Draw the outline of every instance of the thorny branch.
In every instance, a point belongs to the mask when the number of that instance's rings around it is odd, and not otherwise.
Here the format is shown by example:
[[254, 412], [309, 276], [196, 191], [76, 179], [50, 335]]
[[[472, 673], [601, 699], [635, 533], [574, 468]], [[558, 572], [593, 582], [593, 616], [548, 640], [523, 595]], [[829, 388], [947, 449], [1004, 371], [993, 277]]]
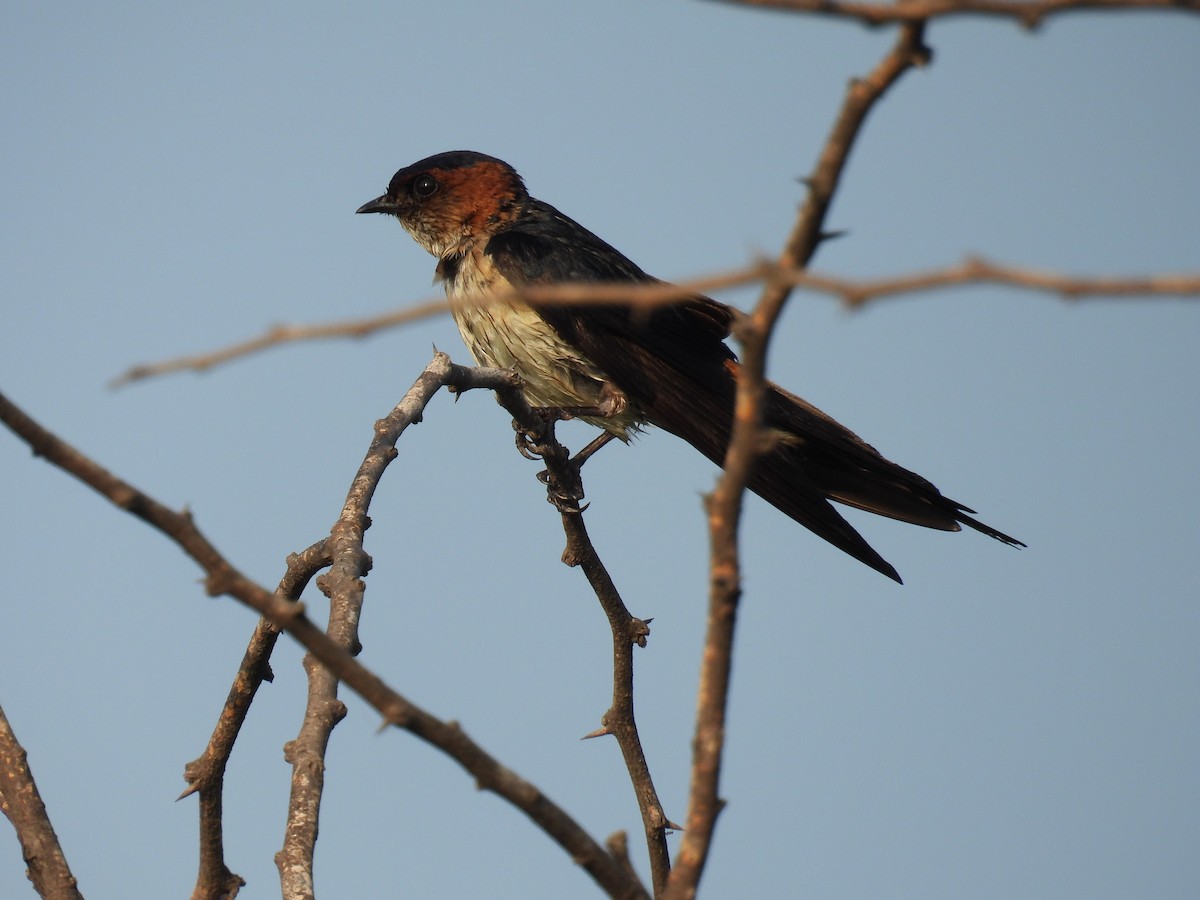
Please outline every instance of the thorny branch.
[[[330, 599], [326, 635], [354, 657], [360, 652], [358, 630], [365, 587], [362, 580], [372, 564], [364, 549], [364, 536], [369, 524], [369, 505], [388, 465], [398, 455], [395, 446], [406, 427], [420, 421], [425, 406], [445, 382], [445, 374], [429, 368], [421, 374], [413, 387], [387, 417], [375, 423], [373, 439], [349, 489], [344, 505], [324, 544], [330, 560], [330, 571], [317, 579], [317, 586]], [[299, 735], [285, 746], [285, 759], [292, 765], [293, 773], [283, 847], [276, 856], [284, 897], [314, 897], [312, 872], [324, 784], [325, 756], [332, 731], [345, 715], [345, 706], [338, 698], [338, 680], [316, 655], [309, 653], [303, 661], [308, 680], [308, 699]]]
[[0, 811], [11, 821], [22, 848], [22, 855], [28, 867], [26, 873], [38, 894], [45, 900], [81, 900], [82, 896], [78, 889], [29, 767], [26, 752], [17, 739], [2, 708], [0, 708]]
[[797, 282], [797, 286], [824, 291], [840, 297], [846, 306], [856, 308], [877, 300], [952, 287], [976, 284], [997, 284], [1055, 294], [1064, 300], [1072, 301], [1090, 298], [1200, 296], [1200, 274], [1157, 275], [1141, 277], [1095, 277], [1073, 276], [1047, 271], [1008, 266], [971, 255], [957, 265], [899, 276], [854, 282], [830, 280], [823, 285], [821, 275]]
[[[235, 897], [246, 882], [229, 870], [224, 859], [223, 820], [224, 773], [242, 725], [260, 686], [274, 679], [270, 664], [271, 652], [281, 631], [270, 619], [262, 618], [255, 627], [216, 724], [202, 755], [183, 767], [188, 789], [179, 795], [179, 800], [198, 793], [200, 821], [200, 866], [191, 900], [222, 900]], [[297, 601], [311, 577], [330, 563], [322, 540], [300, 553], [293, 553], [276, 594], [287, 600]]]
[[[222, 900], [235, 897], [245, 881], [228, 869], [225, 863], [223, 841], [223, 780], [226, 766], [251, 704], [261, 684], [273, 680], [269, 659], [281, 630], [269, 619], [261, 618], [255, 627], [217, 723], [203, 754], [185, 767], [184, 776], [189, 785], [179, 799], [196, 792], [199, 796], [200, 840], [200, 867], [191, 900]], [[323, 539], [300, 553], [289, 556], [285, 573], [276, 591], [277, 595], [295, 603], [313, 576], [330, 562]]]
[[[906, 294], [974, 284], [998, 284], [1055, 294], [1068, 301], [1087, 298], [1200, 296], [1200, 273], [1165, 274], [1140, 277], [1087, 277], [1009, 266], [971, 255], [958, 265], [870, 280], [857, 280], [780, 266], [777, 262], [761, 261], [743, 267], [676, 283], [573, 283], [529, 286], [519, 290], [493, 293], [481, 302], [504, 303], [519, 299], [534, 304], [586, 305], [619, 302], [651, 307], [753, 283], [770, 282], [837, 297], [848, 307], [858, 307], [873, 301]], [[336, 337], [358, 338], [449, 311], [446, 300], [431, 300], [373, 317], [312, 325], [278, 325], [259, 337], [208, 353], [186, 356], [135, 366], [109, 382], [112, 388], [180, 371], [203, 372], [230, 361], [286, 343]]]
[[1026, 28], [1035, 29], [1049, 16], [1069, 12], [1081, 12], [1101, 10], [1155, 10], [1193, 12], [1200, 11], [1200, 0], [904, 0], [894, 3], [872, 3], [855, 0], [722, 0], [728, 3], [801, 13], [810, 13], [857, 20], [872, 26], [894, 23], [912, 23], [963, 15], [981, 15], [1013, 19]]
[[[693, 898], [706, 862], [715, 824], [724, 802], [719, 798], [719, 780], [723, 751], [734, 633], [741, 586], [737, 539], [743, 494], [762, 444], [760, 431], [767, 345], [775, 324], [790, 293], [790, 285], [768, 280], [758, 303], [748, 319], [741, 322], [737, 333], [743, 350], [735, 402], [734, 425], [721, 476], [707, 504], [711, 539], [709, 612], [699, 687], [689, 807], [686, 828], [665, 898]], [[779, 259], [779, 267], [790, 270], [805, 267], [822, 241], [825, 216], [852, 147], [868, 113], [888, 89], [910, 68], [925, 64], [930, 54], [923, 42], [924, 24], [903, 25], [894, 46], [869, 75], [851, 84], [838, 117], [807, 183], [810, 191]]]
[[613, 693], [611, 707], [601, 716], [601, 728], [586, 737], [615, 736], [621, 751], [639, 805], [651, 867], [651, 875], [655, 896], [665, 889], [670, 870], [670, 857], [666, 839], [668, 831], [680, 828], [667, 818], [656, 791], [637, 728], [634, 707], [633, 646], [645, 646], [650, 631], [648, 622], [634, 617], [628, 610], [588, 535], [579, 504], [584, 495], [578, 467], [554, 435], [554, 418], [531, 409], [506, 370], [456, 368], [461, 377], [450, 382], [456, 390], [487, 386], [497, 392], [497, 399], [512, 416], [524, 444], [522, 452], [541, 459], [547, 466], [547, 485], [550, 498], [560, 512], [567, 543], [561, 559], [567, 565], [582, 568], [610, 624], [613, 650]]
[[[0, 420], [31, 447], [33, 452], [84, 483], [118, 507], [139, 518], [173, 540], [204, 570], [206, 590], [211, 596], [228, 595], [251, 607], [291, 636], [383, 716], [385, 722], [404, 729], [441, 750], [471, 774], [480, 788], [496, 793], [522, 811], [569, 854], [611, 897], [644, 898], [648, 895], [629, 868], [628, 860], [612, 854], [592, 839], [580, 825], [535, 786], [495, 760], [455, 723], [442, 721], [392, 689], [309, 619], [304, 605], [268, 590], [240, 573], [201, 533], [188, 514], [174, 511], [107, 470], [35, 422], [0, 393]], [[452, 365], [447, 355], [438, 353], [404, 400], [422, 408], [448, 377]]]

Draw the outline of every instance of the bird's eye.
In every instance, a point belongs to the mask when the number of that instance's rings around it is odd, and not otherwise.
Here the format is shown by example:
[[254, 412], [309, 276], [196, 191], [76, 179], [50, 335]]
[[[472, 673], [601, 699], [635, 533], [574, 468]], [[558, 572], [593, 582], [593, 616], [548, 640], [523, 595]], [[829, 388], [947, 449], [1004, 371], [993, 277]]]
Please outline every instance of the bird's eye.
[[437, 180], [428, 174], [422, 174], [415, 179], [412, 185], [412, 194], [419, 199], [426, 199], [436, 193], [439, 187]]

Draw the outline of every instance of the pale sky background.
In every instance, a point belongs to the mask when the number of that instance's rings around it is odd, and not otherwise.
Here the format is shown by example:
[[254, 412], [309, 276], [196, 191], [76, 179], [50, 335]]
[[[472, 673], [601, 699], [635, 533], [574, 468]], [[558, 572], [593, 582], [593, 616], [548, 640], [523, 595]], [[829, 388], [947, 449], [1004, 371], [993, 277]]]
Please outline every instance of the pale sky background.
[[[442, 149], [477, 149], [511, 161], [534, 191], [665, 279], [718, 271], [779, 250], [849, 77], [866, 72], [892, 43], [893, 31], [701, 2], [625, 3], [260, 4], [6, 4], [0, 12], [0, 271], [4, 275], [0, 387], [41, 422], [169, 505], [191, 507], [203, 531], [245, 572], [273, 586], [288, 554], [327, 534], [373, 430], [439, 348], [469, 362], [448, 317], [371, 338], [278, 349], [202, 376], [178, 375], [112, 392], [105, 384], [131, 364], [220, 347], [278, 324], [370, 315], [430, 297], [433, 262], [390, 221], [353, 215], [401, 166]], [[851, 315], [823, 296], [796, 295], [777, 335], [770, 373], [1030, 547], [1017, 552], [974, 533], [946, 535], [857, 514], [850, 518], [907, 580], [902, 588], [846, 557], [755, 499], [745, 516], [745, 578], [720, 821], [704, 897], [1105, 898], [1194, 896], [1200, 881], [1200, 516], [1199, 512], [1200, 302], [1164, 298], [1066, 303], [1045, 295], [979, 287], [887, 302]], [[855, 277], [911, 272], [981, 252], [1009, 263], [1100, 275], [1200, 269], [1200, 18], [1176, 13], [1059, 17], [1033, 36], [1006, 22], [963, 20], [932, 25], [933, 66], [907, 76], [868, 121], [827, 224], [849, 234], [821, 249], [815, 269]], [[0, 435], [0, 529], [4, 546], [0, 694], [87, 897], [186, 897], [196, 874], [196, 801], [177, 802], [183, 766], [203, 749], [255, 620], [243, 607], [204, 595], [195, 566], [167, 540]], [[640, 823], [615, 742], [577, 740], [596, 726], [610, 695], [608, 628], [581, 574], [560, 565], [561, 529], [501, 410], [484, 394], [435, 398], [424, 423], [405, 435], [372, 509], [362, 660], [417, 703], [463, 728], [603, 837]], [[450, 762], [348, 696], [350, 715], [333, 734], [316, 870], [321, 897], [595, 897], [600, 893], [557, 847]], [[586, 468], [590, 530], [634, 614], [655, 617], [649, 648], [637, 653], [638, 720], [667, 813], [683, 821], [705, 595], [706, 534], [699, 501], [716, 470], [669, 434], [651, 432], [632, 448], [611, 447]], [[231, 763], [225, 794], [228, 864], [249, 881], [242, 897], [274, 897], [289, 777], [281, 749], [300, 727], [304, 687], [297, 649], [284, 639]], [[15, 837], [0, 826], [0, 897], [32, 897]], [[576, 448], [589, 436], [579, 424], [563, 432]], [[721, 296], [746, 308], [752, 292]]]

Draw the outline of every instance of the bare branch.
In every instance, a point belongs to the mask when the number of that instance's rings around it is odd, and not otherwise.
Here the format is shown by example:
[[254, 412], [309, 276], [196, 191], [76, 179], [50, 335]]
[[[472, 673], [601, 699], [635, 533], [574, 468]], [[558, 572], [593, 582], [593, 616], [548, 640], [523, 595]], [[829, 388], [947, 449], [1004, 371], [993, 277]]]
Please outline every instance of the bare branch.
[[[613, 690], [611, 707], [601, 717], [602, 728], [585, 737], [612, 735], [617, 739], [639, 805], [651, 867], [651, 875], [655, 896], [665, 889], [670, 871], [670, 857], [666, 839], [668, 831], [680, 828], [668, 819], [659, 800], [640, 738], [635, 718], [633, 646], [645, 646], [650, 631], [648, 622], [634, 617], [628, 610], [588, 535], [579, 503], [584, 495], [579, 466], [554, 436], [554, 418], [531, 409], [516, 385], [509, 381], [492, 385], [501, 404], [513, 415], [523, 455], [539, 458], [547, 465], [546, 483], [550, 500], [560, 512], [567, 543], [561, 558], [565, 565], [581, 567], [610, 624], [613, 652]], [[458, 389], [481, 386], [477, 380], [481, 369], [465, 370], [476, 381], [455, 383]], [[499, 375], [511, 379], [512, 372], [498, 371]]]
[[230, 361], [288, 343], [343, 337], [362, 338], [381, 330], [405, 324], [444, 312], [449, 308], [444, 300], [432, 300], [424, 303], [368, 318], [313, 325], [276, 325], [261, 336], [208, 353], [175, 358], [160, 362], [134, 366], [111, 381], [108, 386], [115, 388], [140, 380], [180, 371], [192, 371], [201, 372]]
[[[330, 561], [330, 572], [317, 579], [317, 585], [330, 600], [326, 634], [339, 647], [353, 655], [360, 653], [358, 630], [365, 587], [362, 580], [372, 564], [363, 546], [371, 499], [388, 465], [396, 456], [395, 445], [406, 428], [419, 420], [428, 401], [444, 385], [444, 376], [430, 367], [423, 372], [413, 387], [389, 415], [375, 424], [373, 439], [349, 489], [344, 505], [324, 545]], [[326, 750], [333, 730], [345, 715], [345, 706], [338, 698], [338, 678], [311, 652], [303, 661], [309, 684], [305, 714], [297, 737], [285, 746], [285, 757], [293, 769], [284, 845], [276, 856], [284, 898], [314, 897], [312, 870], [323, 794]]]
[[[236, 896], [245, 881], [229, 870], [225, 862], [223, 843], [223, 776], [235, 742], [259, 687], [265, 681], [273, 681], [269, 659], [280, 631], [269, 619], [261, 618], [255, 628], [213, 733], [203, 754], [185, 767], [184, 775], [189, 785], [180, 798], [199, 793], [200, 839], [200, 868], [191, 900], [225, 900]], [[297, 601], [311, 577], [330, 563], [324, 540], [288, 557], [286, 572], [277, 590], [278, 595], [290, 601]]]
[[1100, 10], [1157, 10], [1191, 12], [1200, 11], [1199, 0], [905, 0], [895, 3], [870, 3], [853, 0], [722, 0], [742, 5], [859, 20], [871, 26], [922, 21], [965, 15], [981, 15], [1013, 19], [1025, 28], [1034, 29], [1051, 15]]
[[[250, 580], [232, 565], [197, 529], [189, 514], [176, 512], [104, 469], [87, 456], [49, 432], [0, 394], [0, 419], [41, 457], [83, 482], [122, 509], [150, 524], [177, 543], [206, 573], [206, 587], [210, 595], [228, 594], [263, 615], [287, 632], [384, 717], [385, 722], [403, 728], [441, 750], [471, 774], [480, 788], [492, 791], [522, 811], [569, 854], [612, 898], [643, 898], [648, 895], [636, 879], [630, 879], [627, 867], [607, 852], [578, 823], [533, 785], [500, 763], [466, 735], [458, 724], [439, 720], [385, 684], [309, 619], [303, 603], [292, 602]], [[446, 355], [438, 353], [425, 371], [444, 379], [452, 366]]]
[[[749, 284], [767, 281], [835, 296], [851, 307], [895, 295], [980, 283], [994, 283], [1054, 293], [1071, 300], [1092, 297], [1200, 296], [1200, 273], [1163, 274], [1135, 277], [1106, 277], [1071, 275], [1004, 265], [972, 255], [956, 266], [871, 280], [857, 280], [764, 261], [676, 283], [565, 283], [538, 285], [481, 296], [478, 303], [505, 303], [520, 299], [532, 304], [583, 305], [626, 303], [649, 308]], [[286, 343], [341, 337], [360, 337], [450, 311], [446, 301], [434, 299], [372, 318], [310, 325], [279, 325], [258, 338], [206, 353], [135, 366], [110, 382], [112, 388], [175, 372], [189, 371], [202, 372], [221, 364]]]
[[40, 897], [46, 900], [83, 900], [75, 878], [72, 874], [29, 767], [26, 752], [18, 741], [2, 708], [0, 708], [0, 810], [11, 822], [21, 845], [23, 857], [27, 864], [27, 875]]
[[[723, 806], [719, 788], [736, 617], [741, 591], [738, 533], [743, 495], [762, 445], [761, 424], [767, 346], [773, 329], [792, 288], [789, 284], [769, 278], [751, 316], [738, 324], [737, 332], [744, 354], [738, 374], [733, 428], [721, 475], [707, 503], [711, 539], [709, 612], [699, 687], [689, 808], [686, 828], [666, 895], [672, 898], [693, 898], [706, 862], [717, 817]], [[809, 180], [809, 198], [801, 210], [777, 265], [784, 270], [803, 269], [821, 243], [826, 213], [852, 147], [870, 110], [903, 73], [926, 62], [930, 54], [923, 42], [924, 24], [902, 26], [895, 45], [866, 78], [852, 82], [841, 110]]]
[[1200, 294], [1200, 274], [1157, 275], [1138, 277], [1112, 277], [1080, 276], [1009, 266], [972, 256], [957, 265], [899, 276], [863, 281], [838, 280], [815, 275], [796, 283], [805, 287], [839, 296], [849, 307], [858, 307], [874, 300], [971, 284], [997, 284], [1056, 294], [1066, 300], [1093, 298], [1195, 296]]

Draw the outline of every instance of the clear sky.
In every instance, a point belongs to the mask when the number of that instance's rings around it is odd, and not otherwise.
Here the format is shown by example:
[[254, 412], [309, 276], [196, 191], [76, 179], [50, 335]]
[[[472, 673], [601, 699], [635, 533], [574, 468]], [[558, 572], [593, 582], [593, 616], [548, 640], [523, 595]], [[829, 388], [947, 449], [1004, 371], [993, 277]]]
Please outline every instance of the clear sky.
[[[256, 4], [6, 4], [0, 14], [0, 270], [3, 276], [0, 387], [43, 423], [171, 506], [190, 506], [204, 532], [244, 571], [273, 586], [288, 554], [327, 534], [373, 431], [439, 347], [469, 361], [448, 317], [367, 339], [287, 347], [218, 370], [109, 390], [105, 383], [132, 364], [215, 348], [279, 324], [371, 315], [430, 297], [433, 262], [390, 221], [353, 215], [401, 166], [442, 149], [475, 149], [505, 158], [547, 199], [665, 279], [714, 272], [779, 249], [848, 80], [872, 66], [893, 40], [891, 31], [700, 2], [623, 3]], [[1166, 298], [1068, 303], [1043, 295], [980, 287], [886, 302], [852, 315], [825, 297], [797, 294], [778, 331], [770, 373], [1030, 547], [1014, 551], [974, 533], [947, 535], [851, 513], [851, 519], [907, 579], [902, 588], [844, 556], [755, 499], [744, 529], [746, 574], [720, 820], [705, 895], [853, 898], [1183, 897], [1200, 884], [1200, 578], [1199, 574], [1200, 303]], [[931, 26], [932, 66], [908, 75], [869, 120], [827, 224], [849, 234], [821, 249], [815, 269], [860, 278], [950, 264], [975, 251], [1009, 263], [1100, 275], [1200, 269], [1200, 19], [1176, 13], [1060, 17], [1033, 36], [1006, 22], [956, 21]], [[4, 544], [0, 692], [86, 896], [184, 897], [196, 876], [196, 801], [173, 803], [217, 716], [255, 618], [230, 600], [205, 598], [196, 567], [169, 543], [0, 435], [0, 530]], [[597, 726], [610, 692], [608, 628], [580, 573], [561, 566], [562, 531], [500, 408], [481, 394], [434, 400], [423, 425], [406, 434], [372, 509], [362, 659], [400, 691], [466, 731], [576, 815], [598, 837], [640, 825], [614, 742], [577, 740]], [[349, 697], [350, 714], [333, 735], [317, 863], [318, 888], [325, 897], [591, 897], [599, 892], [554, 845], [452, 764]], [[610, 447], [587, 467], [588, 526], [634, 614], [655, 617], [649, 648], [637, 653], [637, 705], [646, 749], [669, 816], [684, 819], [695, 681], [704, 616], [706, 534], [699, 501], [716, 470], [669, 434], [649, 433], [632, 448]], [[273, 897], [289, 777], [281, 748], [299, 729], [304, 691], [298, 651], [285, 640], [230, 766], [226, 798], [228, 864], [250, 882], [242, 896]], [[16, 840], [0, 836], [0, 897], [30, 896]], [[589, 436], [578, 424], [563, 433], [576, 448]]]

